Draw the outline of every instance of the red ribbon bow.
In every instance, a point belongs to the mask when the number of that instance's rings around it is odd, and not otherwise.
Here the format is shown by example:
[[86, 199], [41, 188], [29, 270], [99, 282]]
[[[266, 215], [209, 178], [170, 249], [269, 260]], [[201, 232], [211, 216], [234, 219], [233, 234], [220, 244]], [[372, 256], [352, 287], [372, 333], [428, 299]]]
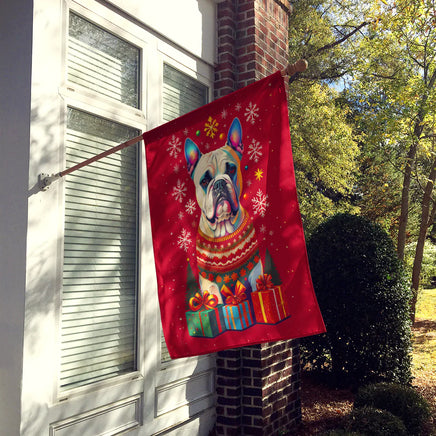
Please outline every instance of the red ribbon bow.
[[218, 299], [215, 295], [211, 294], [206, 290], [203, 295], [198, 292], [189, 300], [189, 306], [192, 311], [197, 311], [204, 307], [204, 309], [213, 309], [217, 307], [218, 303]]
[[256, 281], [257, 290], [261, 291], [262, 290], [270, 289], [270, 288], [274, 287], [273, 283], [272, 282], [272, 278], [270, 274], [266, 274], [259, 276], [259, 277]]
[[237, 281], [235, 287], [235, 293], [233, 294], [231, 290], [225, 285], [221, 288], [221, 292], [225, 298], [225, 303], [229, 305], [235, 305], [239, 304], [244, 301], [247, 297], [245, 293], [246, 287], [239, 281]]

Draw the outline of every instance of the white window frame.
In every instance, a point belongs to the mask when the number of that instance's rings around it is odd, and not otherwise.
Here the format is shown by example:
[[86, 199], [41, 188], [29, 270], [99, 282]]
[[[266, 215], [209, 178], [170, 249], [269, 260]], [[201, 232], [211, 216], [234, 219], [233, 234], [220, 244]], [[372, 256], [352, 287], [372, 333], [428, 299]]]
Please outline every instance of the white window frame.
[[[59, 385], [61, 332], [61, 298], [62, 282], [65, 186], [62, 178], [54, 183], [48, 191], [33, 196], [29, 201], [29, 219], [33, 222], [29, 229], [29, 257], [32, 270], [28, 270], [27, 300], [34, 304], [41, 296], [52, 305], [44, 309], [44, 315], [27, 307], [26, 345], [23, 382], [23, 413], [32, 416], [36, 413], [39, 417], [32, 425], [40, 431], [42, 419], [53, 436], [58, 429], [74, 424], [81, 417], [103, 412], [111, 405], [132, 401], [139, 408], [138, 425], [144, 424], [138, 434], [157, 433], [166, 428], [191, 422], [198, 413], [214, 415], [214, 355], [178, 359], [161, 365], [160, 344], [160, 322], [153, 252], [152, 248], [144, 147], [140, 145], [139, 251], [137, 317], [137, 371], [68, 390], [61, 390]], [[130, 126], [141, 131], [149, 130], [162, 124], [163, 65], [166, 63], [206, 85], [209, 90], [209, 101], [213, 100], [213, 65], [164, 38], [153, 30], [103, 2], [92, 0], [37, 0], [38, 14], [52, 6], [49, 25], [38, 17], [35, 30], [37, 41], [35, 46], [41, 55], [47, 46], [47, 56], [35, 57], [34, 80], [38, 87], [32, 89], [37, 120], [31, 133], [34, 142], [31, 146], [31, 174], [54, 173], [65, 169], [66, 110], [68, 106]], [[140, 108], [136, 109], [102, 97], [95, 99], [93, 93], [68, 83], [66, 57], [68, 34], [68, 15], [70, 10], [141, 49], [140, 86]], [[175, 392], [181, 392], [192, 377], [195, 386], [201, 385], [199, 396], [192, 399], [182, 398], [178, 401], [165, 402]], [[38, 160], [35, 156], [35, 152], [48, 157]], [[58, 35], [64, 42], [54, 40], [53, 35]], [[45, 82], [48, 68], [50, 83]], [[39, 255], [45, 262], [38, 260]]]
[[[65, 120], [68, 107], [84, 111], [96, 116], [108, 119], [142, 131], [147, 130], [147, 123], [144, 115], [146, 99], [144, 92], [146, 88], [143, 84], [145, 79], [147, 43], [127, 31], [129, 21], [122, 23], [123, 19], [115, 14], [111, 17], [106, 9], [105, 14], [99, 15], [80, 4], [72, 2], [65, 12], [65, 51], [63, 60], [64, 84], [59, 91], [63, 99], [63, 119]], [[70, 11], [99, 26], [139, 48], [140, 52], [139, 94], [139, 108], [135, 108], [83, 88], [79, 85], [68, 83], [67, 76], [68, 25]], [[143, 275], [141, 265], [143, 261], [143, 250], [138, 249], [137, 258], [138, 269], [137, 296], [137, 313], [136, 370], [131, 372], [86, 385], [69, 389], [60, 389], [60, 350], [61, 330], [60, 315], [62, 308], [61, 300], [62, 290], [60, 286], [59, 292], [58, 321], [59, 343], [57, 357], [57, 369], [56, 398], [60, 401], [127, 381], [141, 379], [144, 372], [143, 363], [139, 356], [143, 355], [144, 339], [144, 333], [140, 326], [142, 301], [141, 302]], [[139, 247], [143, 247], [146, 242], [146, 234], [143, 217], [148, 211], [144, 206], [148, 203], [147, 193], [143, 181], [145, 173], [145, 151], [141, 143], [139, 147], [138, 184], [138, 196], [139, 200], [138, 211], [138, 225]], [[63, 265], [63, 241], [65, 217], [63, 215], [59, 251], [61, 255], [60, 264]], [[65, 192], [65, 183], [62, 183], [62, 209], [64, 212]], [[65, 121], [62, 126], [62, 134], [65, 139], [67, 127]], [[61, 152], [65, 169], [65, 142]], [[60, 272], [59, 282], [62, 283], [62, 266]], [[115, 25], [114, 21], [121, 21], [120, 26]], [[92, 8], [96, 9], [93, 1]]]

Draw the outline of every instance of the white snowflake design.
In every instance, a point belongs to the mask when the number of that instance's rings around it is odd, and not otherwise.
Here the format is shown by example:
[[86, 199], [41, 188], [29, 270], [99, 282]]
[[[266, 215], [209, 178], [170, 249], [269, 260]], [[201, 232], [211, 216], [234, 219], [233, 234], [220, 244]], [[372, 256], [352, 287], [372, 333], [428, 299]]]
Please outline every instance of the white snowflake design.
[[172, 135], [171, 139], [169, 142], [169, 146], [167, 149], [167, 150], [169, 153], [169, 155], [175, 158], [177, 158], [179, 153], [181, 152], [181, 149], [182, 143], [180, 139], [174, 135]]
[[184, 198], [186, 195], [187, 188], [185, 184], [185, 182], [181, 182], [180, 180], [177, 180], [177, 184], [173, 189], [172, 195], [177, 202], [178, 200], [181, 204], [182, 203]]
[[239, 112], [241, 108], [242, 107], [240, 103], [237, 103], [235, 106], [235, 110]]
[[189, 199], [185, 205], [185, 210], [189, 215], [193, 215], [196, 209], [196, 202], [191, 199]]
[[228, 114], [227, 110], [225, 109], [223, 109], [221, 113], [221, 117], [222, 119], [226, 119]]
[[263, 194], [261, 190], [259, 189], [256, 194], [256, 198], [252, 198], [253, 208], [254, 214], [258, 214], [262, 217], [264, 217], [266, 212], [266, 210], [269, 205], [268, 201], [267, 203], [268, 196], [267, 194]]
[[185, 229], [182, 229], [182, 231], [177, 240], [178, 247], [184, 250], [185, 251], [187, 251], [192, 241], [191, 237], [191, 233]]
[[181, 220], [183, 219], [184, 215], [184, 214], [181, 210], [178, 214], [178, 219]]
[[252, 139], [252, 143], [249, 145], [248, 150], [248, 155], [250, 159], [257, 163], [262, 155], [262, 147], [259, 141], [257, 141], [254, 139]]
[[246, 121], [252, 123], [250, 124], [254, 124], [257, 117], [258, 118], [259, 116], [258, 111], [260, 110], [259, 109], [256, 104], [254, 104], [251, 102], [249, 102], [249, 104], [245, 111], [244, 117], [245, 116], [246, 117]]

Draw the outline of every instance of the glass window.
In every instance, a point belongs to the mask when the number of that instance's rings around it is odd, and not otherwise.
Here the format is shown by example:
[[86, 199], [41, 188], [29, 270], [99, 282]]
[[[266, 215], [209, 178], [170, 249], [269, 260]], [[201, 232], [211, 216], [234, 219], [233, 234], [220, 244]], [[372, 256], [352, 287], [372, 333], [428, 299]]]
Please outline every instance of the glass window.
[[68, 81], [107, 97], [134, 107], [139, 108], [139, 68], [140, 52], [138, 48], [75, 14], [70, 12], [69, 27], [68, 56]]
[[164, 64], [163, 79], [163, 120], [167, 122], [187, 113], [207, 103], [208, 103], [208, 88], [197, 80], [184, 74], [167, 64]]
[[[96, 382], [137, 369], [137, 332], [138, 204], [138, 144], [117, 152], [67, 175], [65, 181], [64, 257], [62, 287], [60, 387], [64, 390]], [[138, 48], [70, 11], [67, 66], [68, 84], [77, 85], [75, 97], [82, 100], [82, 110], [68, 106], [65, 145], [67, 169], [140, 134], [136, 128], [93, 114], [93, 104], [98, 101], [100, 107], [105, 106], [107, 113], [116, 113], [119, 120], [123, 118], [123, 111], [118, 102], [137, 108], [139, 104], [139, 69], [140, 53]], [[84, 90], [93, 91], [93, 99], [85, 96]], [[126, 115], [131, 108], [125, 107]]]

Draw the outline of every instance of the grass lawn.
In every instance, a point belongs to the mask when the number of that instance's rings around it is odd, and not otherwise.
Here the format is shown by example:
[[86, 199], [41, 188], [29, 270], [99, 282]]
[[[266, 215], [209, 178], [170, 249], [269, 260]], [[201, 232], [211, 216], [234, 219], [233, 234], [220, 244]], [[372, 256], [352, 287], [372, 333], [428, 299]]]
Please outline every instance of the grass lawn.
[[414, 325], [413, 356], [413, 371], [415, 376], [426, 376], [432, 378], [436, 384], [436, 288], [434, 289], [425, 289], [421, 290], [418, 297], [416, 315], [416, 320]]
[[414, 378], [414, 385], [427, 399], [431, 404], [436, 418], [436, 289], [421, 289], [418, 297], [415, 323], [413, 327], [413, 362], [412, 371]]

